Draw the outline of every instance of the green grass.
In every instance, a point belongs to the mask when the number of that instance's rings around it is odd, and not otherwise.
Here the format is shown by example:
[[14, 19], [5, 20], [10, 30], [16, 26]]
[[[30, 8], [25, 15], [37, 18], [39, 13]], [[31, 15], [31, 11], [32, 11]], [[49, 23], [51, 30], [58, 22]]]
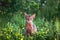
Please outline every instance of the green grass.
[[52, 19], [51, 22], [47, 21], [48, 20], [44, 21], [44, 18], [40, 19], [41, 18], [36, 18], [36, 20], [34, 20], [34, 22], [36, 25], [38, 30], [37, 33], [32, 36], [26, 37], [24, 36], [25, 30], [25, 21], [26, 23], [25, 17], [21, 16], [22, 14], [19, 15], [18, 13], [16, 16], [15, 14], [12, 18], [13, 20], [12, 21], [14, 22], [7, 22], [5, 26], [6, 27], [0, 27], [0, 40], [57, 40], [57, 36], [59, 36], [60, 34], [60, 30], [59, 32], [60, 28], [59, 30], [60, 26], [59, 24], [60, 22], [57, 18], [55, 19], [56, 21], [55, 20], [53, 25], [53, 21]]

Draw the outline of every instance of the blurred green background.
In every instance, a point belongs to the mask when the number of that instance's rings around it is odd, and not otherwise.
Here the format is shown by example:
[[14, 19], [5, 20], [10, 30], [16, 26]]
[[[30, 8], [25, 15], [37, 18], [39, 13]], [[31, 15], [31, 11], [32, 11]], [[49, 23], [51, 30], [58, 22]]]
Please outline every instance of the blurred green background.
[[[60, 40], [60, 0], [0, 0], [0, 40]], [[26, 22], [24, 14], [25, 11], [26, 13], [31, 15], [35, 13], [36, 14], [36, 18], [34, 20], [35, 25], [36, 24], [38, 31], [35, 35], [31, 37], [32, 36], [26, 37], [24, 36], [25, 30], [25, 26]]]

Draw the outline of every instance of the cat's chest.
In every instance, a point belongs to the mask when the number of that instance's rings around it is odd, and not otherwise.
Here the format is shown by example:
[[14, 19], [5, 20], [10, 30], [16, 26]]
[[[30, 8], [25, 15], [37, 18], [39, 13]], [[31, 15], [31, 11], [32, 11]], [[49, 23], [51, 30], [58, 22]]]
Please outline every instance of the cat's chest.
[[26, 24], [26, 29], [33, 29], [37, 26], [36, 25], [32, 24]]

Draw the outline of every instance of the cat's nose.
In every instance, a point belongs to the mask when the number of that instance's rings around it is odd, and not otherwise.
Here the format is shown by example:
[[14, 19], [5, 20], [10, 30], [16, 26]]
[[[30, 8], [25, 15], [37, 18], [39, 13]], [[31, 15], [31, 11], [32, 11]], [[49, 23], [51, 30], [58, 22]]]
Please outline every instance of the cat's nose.
[[29, 22], [29, 19], [28, 20]]

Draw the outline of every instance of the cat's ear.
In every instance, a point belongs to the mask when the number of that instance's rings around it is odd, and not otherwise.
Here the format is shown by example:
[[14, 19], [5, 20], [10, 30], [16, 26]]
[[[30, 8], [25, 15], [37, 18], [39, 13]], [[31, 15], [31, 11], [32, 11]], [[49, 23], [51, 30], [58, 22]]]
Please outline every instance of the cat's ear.
[[27, 16], [29, 15], [25, 12], [24, 15]]
[[30, 16], [30, 18], [35, 18], [36, 14], [32, 14], [34, 15]]

